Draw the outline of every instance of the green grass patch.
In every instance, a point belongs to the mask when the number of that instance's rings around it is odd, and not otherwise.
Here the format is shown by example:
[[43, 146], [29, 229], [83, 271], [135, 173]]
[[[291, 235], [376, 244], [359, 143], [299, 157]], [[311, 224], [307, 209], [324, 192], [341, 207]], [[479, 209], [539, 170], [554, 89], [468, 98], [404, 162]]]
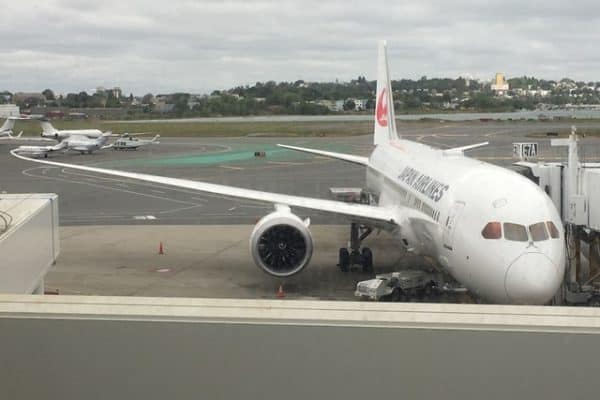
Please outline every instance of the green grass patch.
[[[565, 138], [569, 136], [571, 132], [571, 128], [565, 128], [563, 129], [552, 130], [541, 132], [535, 132], [527, 134], [526, 137], [537, 138], [557, 138], [555, 137]], [[600, 128], [577, 128], [577, 134], [581, 136], [590, 137], [600, 137]]]

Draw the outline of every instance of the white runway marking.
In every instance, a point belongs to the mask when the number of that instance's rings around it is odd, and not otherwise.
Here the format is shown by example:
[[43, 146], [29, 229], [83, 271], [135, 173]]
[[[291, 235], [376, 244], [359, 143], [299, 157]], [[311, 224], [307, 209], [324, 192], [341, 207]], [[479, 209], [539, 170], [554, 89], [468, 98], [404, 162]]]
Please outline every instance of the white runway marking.
[[202, 204], [198, 204], [196, 205], [191, 206], [187, 207], [183, 207], [169, 210], [159, 211], [159, 214], [169, 214], [192, 209], [202, 207], [204, 206]]
[[[47, 179], [51, 179], [74, 184], [80, 184], [87, 185], [107, 190], [117, 191], [119, 192], [137, 195], [145, 197], [153, 198], [163, 200], [170, 201], [183, 204], [191, 204], [195, 205], [197, 204], [187, 201], [177, 200], [175, 199], [144, 193], [107, 186], [99, 184], [82, 181], [75, 181], [61, 177], [57, 177], [43, 176]], [[38, 178], [41, 176], [31, 174], [30, 171], [41, 168], [39, 167], [34, 167], [22, 171], [22, 175]], [[84, 175], [82, 174], [72, 174], [75, 175]]]
[[156, 217], [152, 215], [146, 215], [144, 216], [134, 216], [133, 219], [138, 220], [156, 220]]
[[[266, 162], [270, 164], [281, 165], [296, 166], [301, 165], [305, 165], [305, 163], [295, 162], [274, 161], [268, 161]], [[316, 158], [324, 158], [329, 160], [329, 158], [322, 157], [320, 156], [316, 156]]]
[[[130, 183], [138, 186], [155, 188], [168, 189], [175, 192], [193, 194], [197, 195], [200, 191], [189, 189], [185, 189], [140, 181], [131, 180]], [[62, 173], [66, 175], [83, 176], [95, 177], [105, 181], [117, 182], [116, 185], [122, 182], [123, 178], [112, 178], [99, 175], [90, 175], [85, 173], [68, 170], [67, 168], [62, 168]], [[210, 198], [221, 199], [231, 199], [231, 197], [210, 193], [204, 193], [203, 195]], [[124, 192], [138, 194], [149, 197], [161, 198], [161, 197], [135, 192], [128, 190], [120, 190]], [[26, 171], [42, 168], [54, 169], [58, 167], [34, 167], [23, 171], [23, 174]], [[108, 186], [94, 185], [95, 186], [101, 187], [118, 191], [119, 189]], [[66, 181], [65, 179], [50, 177], [46, 177], [44, 178], [62, 180]], [[85, 184], [85, 182], [67, 181], [71, 183], [80, 183]], [[40, 177], [33, 175], [27, 175], [34, 177]], [[127, 185], [123, 187], [130, 188]], [[190, 202], [186, 202], [189, 204], [194, 204]], [[203, 201], [209, 201], [206, 199], [202, 200]], [[172, 200], [171, 198], [166, 200]]]
[[244, 170], [244, 168], [240, 167], [233, 166], [227, 165], [219, 165], [220, 168], [236, 170]]

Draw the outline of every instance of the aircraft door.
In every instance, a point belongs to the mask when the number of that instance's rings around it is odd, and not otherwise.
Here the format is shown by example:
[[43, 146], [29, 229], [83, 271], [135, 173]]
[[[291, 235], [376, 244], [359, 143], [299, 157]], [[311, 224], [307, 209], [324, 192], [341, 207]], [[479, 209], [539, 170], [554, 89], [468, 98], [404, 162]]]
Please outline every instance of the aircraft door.
[[456, 201], [451, 207], [443, 229], [443, 246], [449, 250], [453, 250], [454, 233], [455, 233], [456, 226], [459, 220], [465, 205], [465, 203], [460, 201]]

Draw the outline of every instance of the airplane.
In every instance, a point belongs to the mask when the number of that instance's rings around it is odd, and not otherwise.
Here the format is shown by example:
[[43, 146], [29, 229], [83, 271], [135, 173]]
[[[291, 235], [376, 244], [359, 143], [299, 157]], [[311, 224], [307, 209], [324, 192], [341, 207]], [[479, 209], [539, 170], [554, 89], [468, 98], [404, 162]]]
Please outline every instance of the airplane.
[[96, 150], [109, 147], [105, 145], [112, 132], [108, 132], [97, 138], [91, 138], [84, 136], [76, 135], [72, 135], [64, 139], [57, 144], [52, 146], [21, 146], [13, 150], [15, 153], [32, 155], [38, 157], [42, 156], [47, 159], [50, 153], [61, 150], [66, 151], [77, 151], [83, 154], [87, 153], [90, 154]]
[[273, 204], [275, 210], [257, 222], [250, 237], [251, 254], [257, 266], [270, 275], [283, 278], [299, 273], [309, 264], [314, 247], [308, 219], [303, 220], [292, 211], [292, 207], [345, 216], [351, 224], [350, 249], [344, 247], [339, 249], [338, 266], [346, 271], [352, 262], [359, 262], [367, 271], [372, 267], [373, 255], [371, 250], [361, 245], [364, 238], [375, 229], [383, 229], [391, 233], [400, 246], [411, 252], [428, 256], [475, 295], [490, 302], [521, 304], [545, 304], [551, 300], [561, 284], [565, 269], [564, 231], [560, 217], [550, 198], [535, 184], [516, 172], [465, 156], [466, 151], [488, 144], [482, 143], [442, 150], [424, 144], [403, 139], [397, 132], [387, 54], [387, 45], [383, 40], [378, 47], [378, 75], [374, 124], [374, 148], [369, 157], [284, 145], [282, 147], [365, 166], [367, 187], [371, 194], [368, 204], [353, 203], [266, 192], [197, 181], [42, 160], [33, 160], [13, 153], [15, 157], [44, 164], [145, 181], [176, 187]]
[[19, 118], [12, 117], [8, 117], [0, 128], [0, 140], [11, 140], [20, 138], [23, 133], [23, 131], [20, 132], [17, 136], [13, 136], [13, 131], [15, 123], [15, 120]]
[[34, 157], [42, 157], [47, 158], [50, 153], [62, 150], [66, 150], [67, 146], [67, 141], [62, 141], [55, 145], [49, 146], [20, 146], [12, 151], [16, 153], [23, 154], [27, 154]]
[[97, 138], [103, 135], [103, 132], [98, 129], [88, 129], [66, 130], [58, 130], [48, 121], [44, 120], [40, 120], [40, 124], [42, 128], [41, 138], [47, 138], [54, 139], [60, 141], [73, 135], [82, 136], [90, 138]]
[[140, 147], [149, 145], [154, 144], [159, 144], [160, 135], [156, 135], [151, 139], [139, 139], [127, 133], [120, 136], [115, 142], [108, 146], [106, 146], [107, 148], [111, 147], [115, 150], [136, 150]]

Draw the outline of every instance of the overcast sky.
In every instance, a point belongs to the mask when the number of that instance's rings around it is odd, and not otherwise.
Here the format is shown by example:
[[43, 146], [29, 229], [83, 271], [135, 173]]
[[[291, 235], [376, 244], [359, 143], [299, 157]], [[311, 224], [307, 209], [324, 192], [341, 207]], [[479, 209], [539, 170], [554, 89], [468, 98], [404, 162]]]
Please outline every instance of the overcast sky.
[[57, 92], [90, 91], [98, 86], [121, 86], [125, 93], [137, 94], [180, 91], [200, 93], [268, 80], [346, 81], [361, 75], [375, 80], [376, 40], [387, 39], [392, 79], [468, 75], [489, 80], [495, 72], [504, 72], [508, 77], [526, 75], [554, 79], [568, 76], [577, 80], [600, 80], [600, 0], [572, 0], [402, 1], [387, 0], [337, 1], [208, 1], [146, 0], [94, 1], [59, 0], [29, 1], [0, 0], [2, 16], [1, 35], [0, 90], [35, 91], [51, 88]]

